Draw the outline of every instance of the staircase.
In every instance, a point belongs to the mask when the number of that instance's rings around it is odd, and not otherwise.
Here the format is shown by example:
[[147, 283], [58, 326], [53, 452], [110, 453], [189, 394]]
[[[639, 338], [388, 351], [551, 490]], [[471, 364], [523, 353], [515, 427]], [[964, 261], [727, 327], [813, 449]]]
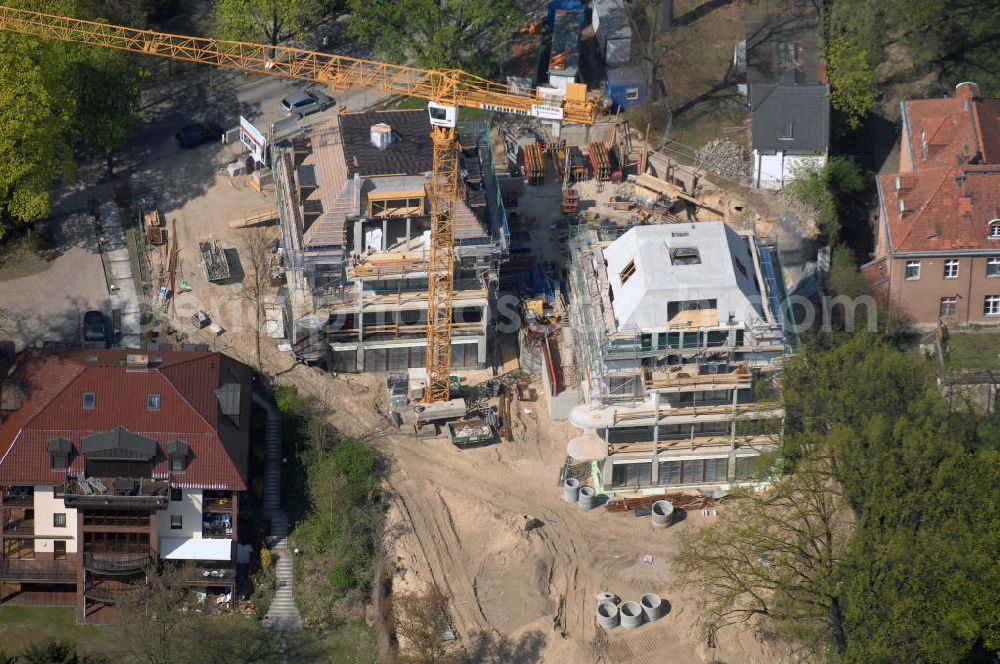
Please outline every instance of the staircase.
[[266, 438], [267, 452], [267, 466], [265, 474], [264, 508], [271, 521], [270, 545], [276, 572], [276, 591], [267, 614], [269, 625], [277, 629], [286, 630], [301, 627], [301, 620], [293, 595], [293, 574], [292, 555], [287, 545], [288, 525], [287, 516], [280, 508], [282, 452], [282, 443], [281, 416], [276, 407], [254, 391], [253, 398], [255, 403], [267, 412]]

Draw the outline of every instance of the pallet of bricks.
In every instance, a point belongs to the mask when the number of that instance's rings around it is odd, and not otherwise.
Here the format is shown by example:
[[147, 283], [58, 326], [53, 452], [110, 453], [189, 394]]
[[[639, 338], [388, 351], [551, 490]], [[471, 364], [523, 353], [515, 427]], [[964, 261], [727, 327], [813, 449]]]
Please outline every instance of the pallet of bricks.
[[544, 183], [545, 168], [544, 153], [541, 145], [536, 142], [524, 146], [524, 158], [525, 180], [526, 184], [533, 185], [540, 185]]

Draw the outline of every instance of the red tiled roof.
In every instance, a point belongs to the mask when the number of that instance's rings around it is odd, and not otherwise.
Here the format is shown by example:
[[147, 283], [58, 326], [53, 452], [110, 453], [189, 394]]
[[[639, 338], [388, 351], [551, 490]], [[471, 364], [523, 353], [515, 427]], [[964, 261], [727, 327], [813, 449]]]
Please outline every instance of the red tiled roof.
[[904, 111], [908, 121], [909, 135], [902, 138], [912, 146], [913, 170], [902, 173], [880, 175], [878, 179], [880, 198], [888, 225], [892, 251], [896, 253], [988, 249], [1000, 249], [996, 240], [991, 240], [989, 222], [1000, 217], [1000, 99], [978, 97], [978, 88], [973, 84], [963, 84], [957, 88], [956, 96], [948, 99], [914, 100], [904, 102]]
[[[129, 350], [44, 350], [28, 349], [0, 367], [5, 376], [8, 366], [17, 365], [8, 380], [20, 385], [25, 396], [20, 407], [8, 415], [0, 427], [0, 483], [60, 483], [65, 474], [51, 471], [47, 442], [58, 435], [68, 439], [75, 445], [71, 473], [82, 471], [81, 438], [119, 425], [159, 442], [154, 464], [154, 474], [164, 477], [168, 474], [165, 443], [178, 438], [188, 443], [191, 453], [185, 472], [173, 475], [173, 482], [180, 486], [245, 490], [250, 420], [250, 369], [218, 353], [167, 351], [152, 352], [161, 362], [146, 370], [130, 370], [123, 365]], [[241, 406], [238, 424], [221, 414], [214, 389], [225, 383], [241, 384]], [[147, 395], [160, 394], [159, 410], [147, 409]], [[83, 409], [84, 393], [95, 394], [94, 409]]]

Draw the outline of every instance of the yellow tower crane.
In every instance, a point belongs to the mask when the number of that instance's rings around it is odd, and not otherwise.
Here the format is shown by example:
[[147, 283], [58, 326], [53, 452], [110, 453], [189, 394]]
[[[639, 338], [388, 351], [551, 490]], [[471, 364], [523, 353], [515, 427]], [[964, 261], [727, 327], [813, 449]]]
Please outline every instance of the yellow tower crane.
[[430, 189], [431, 213], [430, 259], [428, 269], [427, 383], [425, 402], [447, 401], [450, 396], [450, 371], [454, 266], [454, 207], [462, 197], [457, 152], [457, 108], [461, 106], [582, 124], [593, 124], [598, 111], [598, 98], [581, 84], [568, 84], [565, 94], [514, 93], [505, 86], [459, 70], [430, 70], [396, 65], [295, 48], [163, 33], [0, 6], [0, 30], [42, 38], [74, 42], [270, 75], [289, 77], [326, 84], [336, 93], [355, 88], [378, 90], [392, 94], [427, 99], [433, 142], [433, 170]]

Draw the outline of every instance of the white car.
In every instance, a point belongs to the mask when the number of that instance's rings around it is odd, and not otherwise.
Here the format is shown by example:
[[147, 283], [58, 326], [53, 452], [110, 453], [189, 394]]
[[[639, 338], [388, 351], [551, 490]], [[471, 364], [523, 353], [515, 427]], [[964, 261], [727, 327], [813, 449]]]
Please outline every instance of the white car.
[[282, 99], [281, 104], [287, 115], [296, 117], [300, 119], [312, 113], [325, 110], [336, 104], [335, 100], [322, 92], [311, 90], [309, 91], [300, 91], [289, 95]]

